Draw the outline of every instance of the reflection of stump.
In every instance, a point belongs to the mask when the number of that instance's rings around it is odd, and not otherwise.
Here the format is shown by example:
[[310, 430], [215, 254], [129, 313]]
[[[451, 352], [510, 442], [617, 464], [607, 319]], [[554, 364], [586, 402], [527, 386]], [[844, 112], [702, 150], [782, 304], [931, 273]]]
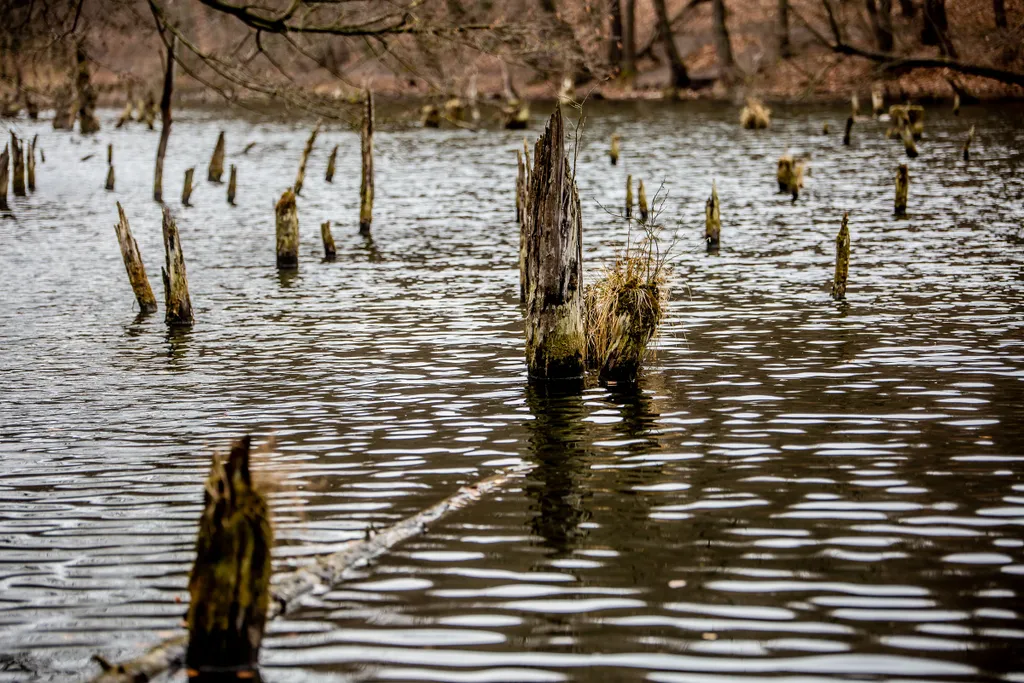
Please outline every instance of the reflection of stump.
[[609, 152], [609, 154], [611, 165], [617, 165], [620, 153], [620, 137], [618, 133], [614, 133], [611, 137], [611, 142]]
[[321, 224], [321, 233], [325, 255], [325, 259], [329, 261], [334, 261], [336, 257], [336, 249], [334, 240], [331, 231], [330, 221], [327, 221]]
[[836, 257], [835, 270], [831, 293], [832, 300], [845, 300], [847, 286], [850, 251], [850, 235], [848, 225], [848, 212], [843, 215], [841, 228], [836, 239]]
[[233, 206], [235, 205], [235, 201], [237, 185], [237, 171], [236, 167], [233, 163], [230, 168], [229, 182], [227, 192], [227, 200], [229, 204]]
[[368, 90], [365, 97], [365, 109], [361, 132], [361, 162], [360, 215], [359, 226], [361, 234], [369, 234], [371, 229], [373, 217], [374, 185], [373, 150], [374, 118], [374, 102], [373, 93]]
[[293, 191], [289, 189], [284, 192], [276, 206], [276, 261], [278, 269], [296, 269], [298, 265], [299, 235], [299, 227], [295, 195]]
[[221, 131], [216, 142], [215, 149], [212, 155], [208, 170], [208, 181], [218, 183], [222, 182], [222, 176], [224, 168], [225, 148], [225, 133]]
[[705, 235], [707, 247], [713, 249], [719, 247], [721, 226], [720, 215], [720, 209], [716, 183], [713, 181], [712, 193], [706, 203], [706, 233]]
[[189, 641], [185, 665], [202, 677], [203, 673], [217, 674], [219, 680], [254, 679], [256, 671], [270, 597], [271, 555], [273, 536], [268, 507], [263, 495], [253, 483], [250, 471], [250, 437], [245, 437], [233, 443], [227, 459], [215, 455], [205, 487], [204, 504], [196, 546], [196, 558], [189, 580], [190, 605], [187, 616]]
[[898, 168], [895, 183], [895, 216], [902, 217], [906, 216], [907, 210], [909, 182], [909, 172], [907, 164], [901, 164]]
[[536, 143], [527, 204], [526, 227], [527, 271], [526, 355], [530, 377], [544, 380], [579, 378], [584, 374], [585, 340], [583, 324], [582, 220], [579, 196], [564, 148], [564, 123], [560, 108], [556, 107], [545, 132]]
[[129, 280], [139, 306], [140, 312], [145, 313], [151, 313], [157, 311], [157, 304], [147, 276], [137, 243], [131, 232], [129, 224], [121, 205], [117, 203], [119, 221], [115, 226], [115, 230]]
[[162, 277], [165, 295], [165, 322], [173, 326], [189, 326], [193, 324], [193, 316], [189, 294], [186, 270], [177, 227], [168, 208], [164, 207], [162, 228], [165, 251], [165, 265], [162, 271]]

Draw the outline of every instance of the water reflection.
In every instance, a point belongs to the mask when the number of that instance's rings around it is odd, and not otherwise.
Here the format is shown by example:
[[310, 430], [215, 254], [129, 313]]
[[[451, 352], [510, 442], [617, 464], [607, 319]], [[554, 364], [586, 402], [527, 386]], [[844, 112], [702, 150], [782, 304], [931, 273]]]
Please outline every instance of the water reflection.
[[184, 371], [188, 369], [188, 365], [183, 362], [186, 359], [193, 335], [193, 330], [192, 326], [170, 325], [166, 327], [165, 338], [167, 346], [167, 358], [171, 360], [171, 368], [180, 371]]

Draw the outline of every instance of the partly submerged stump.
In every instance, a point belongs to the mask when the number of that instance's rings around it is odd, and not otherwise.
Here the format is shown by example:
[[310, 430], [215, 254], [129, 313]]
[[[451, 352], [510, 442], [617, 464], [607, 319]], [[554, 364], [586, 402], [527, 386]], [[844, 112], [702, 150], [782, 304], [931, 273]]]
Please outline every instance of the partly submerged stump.
[[854, 117], [850, 115], [847, 119], [845, 126], [845, 130], [843, 140], [843, 145], [848, 147], [851, 143], [851, 138], [852, 128], [854, 124]]
[[525, 224], [526, 234], [526, 360], [530, 377], [539, 380], [575, 379], [583, 377], [586, 345], [583, 313], [582, 220], [579, 196], [565, 151], [564, 122], [560, 107], [556, 106], [545, 131], [535, 145], [534, 164], [531, 172]]
[[421, 125], [425, 128], [439, 128], [441, 123], [441, 113], [437, 106], [430, 104], [426, 104], [421, 109]]
[[0, 157], [0, 211], [8, 211], [9, 209], [7, 198], [8, 179], [9, 175], [10, 154], [8, 146], [6, 145]]
[[130, 94], [115, 126], [115, 128], [121, 128], [127, 123], [133, 121], [133, 106]]
[[915, 158], [918, 156], [918, 152], [914, 136], [912, 132], [912, 127], [908, 124], [904, 124], [899, 131], [899, 135], [904, 145], [906, 155], [910, 158]]
[[250, 440], [248, 436], [234, 442], [227, 458], [215, 454], [205, 486], [204, 505], [196, 545], [196, 557], [189, 580], [190, 602], [186, 620], [190, 635], [184, 664], [201, 677], [206, 673], [219, 680], [256, 679], [259, 653], [270, 602], [271, 553], [273, 534], [268, 506], [262, 493], [253, 481], [250, 470]]
[[190, 206], [190, 198], [192, 191], [192, 187], [194, 172], [194, 167], [185, 170], [184, 183], [181, 200], [184, 206]]
[[105, 189], [108, 191], [113, 191], [115, 188], [115, 172], [114, 167], [112, 164], [108, 166], [108, 172], [106, 176]]
[[716, 181], [713, 181], [712, 193], [706, 203], [706, 220], [705, 225], [706, 229], [705, 236], [707, 248], [711, 250], [717, 249], [720, 243], [720, 233], [721, 227], [719, 199], [717, 193]]
[[850, 235], [848, 225], [848, 212], [844, 212], [841, 227], [836, 239], [836, 260], [834, 277], [831, 292], [832, 300], [845, 300], [847, 286], [850, 250]]
[[25, 174], [24, 163], [24, 151], [23, 146], [12, 130], [11, 135], [12, 165], [13, 174], [12, 177], [12, 191], [15, 197], [22, 197], [26, 196]]
[[365, 100], [365, 109], [361, 132], [361, 155], [362, 167], [360, 193], [360, 213], [359, 226], [360, 234], [369, 234], [371, 230], [373, 215], [374, 185], [373, 154], [374, 112], [374, 100], [372, 91], [367, 90]]
[[611, 165], [615, 166], [618, 162], [620, 154], [620, 137], [618, 133], [612, 133], [609, 154]]
[[970, 161], [970, 147], [973, 140], [975, 136], [975, 126], [972, 125], [970, 129], [967, 137], [962, 148], [963, 161]]
[[790, 177], [793, 170], [794, 160], [792, 156], [787, 153], [780, 157], [777, 163], [777, 175], [778, 193], [784, 193], [788, 191], [790, 182]]
[[895, 195], [894, 212], [896, 217], [905, 217], [907, 212], [908, 195], [909, 185], [909, 172], [907, 164], [900, 164], [897, 170], [895, 181]]
[[161, 270], [165, 297], [165, 320], [168, 325], [177, 326], [191, 326], [193, 322], [193, 314], [189, 294], [186, 270], [177, 227], [169, 209], [164, 206], [162, 228], [165, 251], [165, 267]]
[[751, 98], [747, 100], [746, 106], [741, 110], [740, 119], [741, 126], [746, 129], [764, 129], [770, 127], [770, 110], [766, 107], [757, 99]]
[[211, 160], [208, 169], [208, 181], [218, 183], [223, 182], [221, 180], [224, 168], [225, 148], [225, 135], [222, 130], [219, 134]]
[[961, 102], [959, 93], [954, 93], [952, 112], [954, 116], [960, 116], [960, 110]]
[[235, 206], [235, 201], [237, 182], [237, 171], [236, 167], [233, 163], [230, 167], [229, 181], [227, 191], [227, 200], [230, 205]]
[[293, 190], [289, 189], [284, 192], [275, 208], [276, 220], [276, 261], [278, 269], [294, 269], [298, 268], [299, 227], [295, 194]]
[[804, 161], [794, 161], [794, 162], [788, 177], [787, 191], [789, 192], [794, 202], [799, 198], [799, 193], [803, 186], [803, 180], [805, 165]]
[[137, 243], [131, 232], [129, 224], [121, 205], [117, 203], [119, 222], [114, 225], [129, 281], [136, 298], [141, 313], [151, 313], [157, 311], [157, 304], [147, 276]]
[[338, 145], [335, 145], [332, 150], [329, 157], [325, 177], [325, 181], [328, 183], [332, 183], [336, 168], [336, 160], [338, 149]]
[[632, 216], [632, 211], [634, 202], [633, 199], [633, 192], [632, 175], [627, 175], [626, 184], [625, 207], [625, 218], [629, 220]]
[[329, 220], [321, 224], [321, 235], [323, 243], [325, 255], [325, 259], [329, 261], [334, 261], [336, 257], [336, 249], [334, 240], [331, 231], [331, 225]]
[[647, 223], [649, 215], [649, 210], [645, 188], [643, 181], [641, 179], [638, 184], [638, 200], [639, 218], [642, 223]]
[[304, 183], [305, 171], [309, 157], [311, 153], [317, 136], [320, 130], [322, 122], [318, 120], [305, 146], [301, 159], [294, 187], [294, 191], [296, 195], [300, 195]]
[[29, 192], [34, 192], [36, 188], [35, 179], [35, 152], [37, 136], [27, 145], [26, 171], [27, 187]]
[[877, 118], [885, 111], [884, 106], [884, 92], [880, 86], [877, 86], [872, 89], [871, 95], [872, 101], [872, 113]]

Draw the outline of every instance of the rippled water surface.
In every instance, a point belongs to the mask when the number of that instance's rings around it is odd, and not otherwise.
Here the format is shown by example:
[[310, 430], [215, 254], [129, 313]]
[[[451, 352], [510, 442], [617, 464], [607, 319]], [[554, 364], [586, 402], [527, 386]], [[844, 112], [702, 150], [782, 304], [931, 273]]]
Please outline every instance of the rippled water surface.
[[[520, 133], [383, 129], [376, 137], [377, 198], [372, 241], [358, 236], [358, 136], [328, 125], [316, 144], [299, 208], [303, 246], [298, 274], [280, 276], [274, 266], [273, 203], [292, 179], [311, 123], [182, 111], [173, 126], [164, 186], [181, 230], [196, 317], [193, 330], [168, 332], [161, 314], [138, 318], [114, 235], [115, 199], [125, 206], [159, 299], [160, 213], [150, 196], [157, 132], [112, 127], [117, 112], [103, 111], [103, 132], [89, 140], [21, 120], [12, 125], [44, 150], [36, 191], [0, 225], [0, 680], [82, 680], [97, 671], [90, 654], [125, 659], [179, 628], [205, 472], [213, 449], [248, 431], [277, 443], [268, 460], [294, 483], [274, 498], [280, 568], [417, 512], [509, 463], [531, 463], [531, 474], [396, 548], [356, 578], [270, 625], [262, 656], [267, 681], [417, 680], [474, 681], [646, 680], [663, 682], [867, 679], [1024, 681], [1024, 232], [1024, 133], [1020, 108], [965, 109], [960, 118], [930, 108], [920, 158], [911, 161], [910, 217], [892, 219], [892, 177], [904, 154], [873, 121], [857, 122], [852, 148], [820, 133], [823, 120], [841, 131], [843, 110], [777, 108], [771, 131], [742, 132], [730, 107], [640, 105], [591, 109], [578, 160], [588, 280], [593, 280], [626, 234], [617, 212], [627, 174], [644, 179], [650, 195], [662, 183], [664, 235], [675, 242], [670, 313], [639, 389], [588, 388], [579, 395], [553, 396], [526, 386], [512, 191]], [[226, 206], [223, 187], [199, 181], [190, 209], [176, 202], [186, 166], [201, 180], [220, 127], [239, 173], [238, 207]], [[842, 211], [849, 210], [853, 247], [848, 302], [835, 304], [827, 294]], [[810, 155], [812, 172], [797, 204], [775, 193], [775, 159], [786, 150]], [[703, 247], [703, 206], [716, 178], [724, 219], [721, 251], [709, 256]], [[339, 259], [322, 262], [318, 224], [332, 220]], [[104, 192], [107, 142], [113, 142], [118, 191]], [[623, 159], [611, 168], [604, 153], [612, 130], [623, 136]], [[970, 164], [959, 159], [959, 146], [971, 124], [979, 131]], [[322, 180], [327, 156], [336, 143], [340, 158], [334, 184]]]

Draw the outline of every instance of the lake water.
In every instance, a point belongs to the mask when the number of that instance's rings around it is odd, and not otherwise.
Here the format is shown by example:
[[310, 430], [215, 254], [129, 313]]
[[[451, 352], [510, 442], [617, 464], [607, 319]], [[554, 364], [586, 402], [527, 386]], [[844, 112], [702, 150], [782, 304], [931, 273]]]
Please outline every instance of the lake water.
[[[884, 124], [858, 120], [852, 146], [840, 143], [846, 110], [775, 108], [772, 129], [743, 132], [737, 110], [724, 104], [589, 106], [577, 172], [584, 213], [585, 270], [589, 281], [626, 237], [619, 211], [627, 172], [646, 181], [649, 197], [663, 184], [660, 222], [673, 245], [672, 293], [656, 352], [636, 390], [594, 387], [559, 397], [527, 386], [518, 295], [518, 226], [514, 221], [515, 132], [384, 128], [376, 136], [377, 193], [372, 241], [358, 236], [359, 135], [327, 124], [312, 155], [299, 209], [302, 238], [300, 270], [280, 276], [275, 268], [273, 203], [292, 181], [312, 122], [260, 116], [220, 119], [214, 111], [177, 114], [166, 163], [165, 193], [180, 228], [197, 324], [189, 331], [169, 331], [162, 319], [160, 210], [150, 197], [157, 135], [138, 126], [114, 130], [115, 111], [101, 111], [102, 131], [91, 139], [52, 130], [48, 121], [11, 123], [25, 137], [39, 134], [38, 190], [0, 221], [0, 681], [85, 680], [98, 670], [88, 657], [99, 652], [112, 661], [139, 655], [147, 645], [179, 630], [208, 458], [232, 438], [249, 432], [277, 449], [266, 458], [293, 486], [274, 495], [280, 569], [422, 510], [463, 486], [516, 462], [534, 466], [527, 477], [400, 545], [356, 578], [271, 624], [262, 654], [265, 680], [284, 681], [663, 681], [1024, 680], [1024, 108], [929, 108], [920, 158], [911, 161], [909, 218], [892, 218], [893, 174], [906, 160], [898, 143], [884, 139]], [[161, 305], [160, 314], [139, 318], [112, 228], [123, 203]], [[845, 209], [853, 236], [848, 301], [833, 303], [828, 295], [835, 239]], [[798, 203], [776, 193], [775, 161], [786, 149], [812, 157], [805, 189]], [[204, 182], [217, 131], [226, 130], [229, 164], [237, 164], [238, 207], [226, 206], [225, 187]], [[707, 255], [703, 241], [703, 205], [717, 179], [721, 199], [722, 249]], [[339, 258], [322, 262], [319, 223], [331, 219]], [[197, 166], [192, 208], [178, 203], [184, 169]], [[107, 142], [114, 144], [117, 191], [104, 192]], [[606, 147], [613, 131], [622, 134], [622, 160], [611, 168]], [[960, 158], [960, 145], [971, 125], [978, 127], [970, 164]], [[338, 171], [333, 185], [323, 179], [328, 154], [338, 144]], [[535, 107], [531, 146], [548, 107]]]

